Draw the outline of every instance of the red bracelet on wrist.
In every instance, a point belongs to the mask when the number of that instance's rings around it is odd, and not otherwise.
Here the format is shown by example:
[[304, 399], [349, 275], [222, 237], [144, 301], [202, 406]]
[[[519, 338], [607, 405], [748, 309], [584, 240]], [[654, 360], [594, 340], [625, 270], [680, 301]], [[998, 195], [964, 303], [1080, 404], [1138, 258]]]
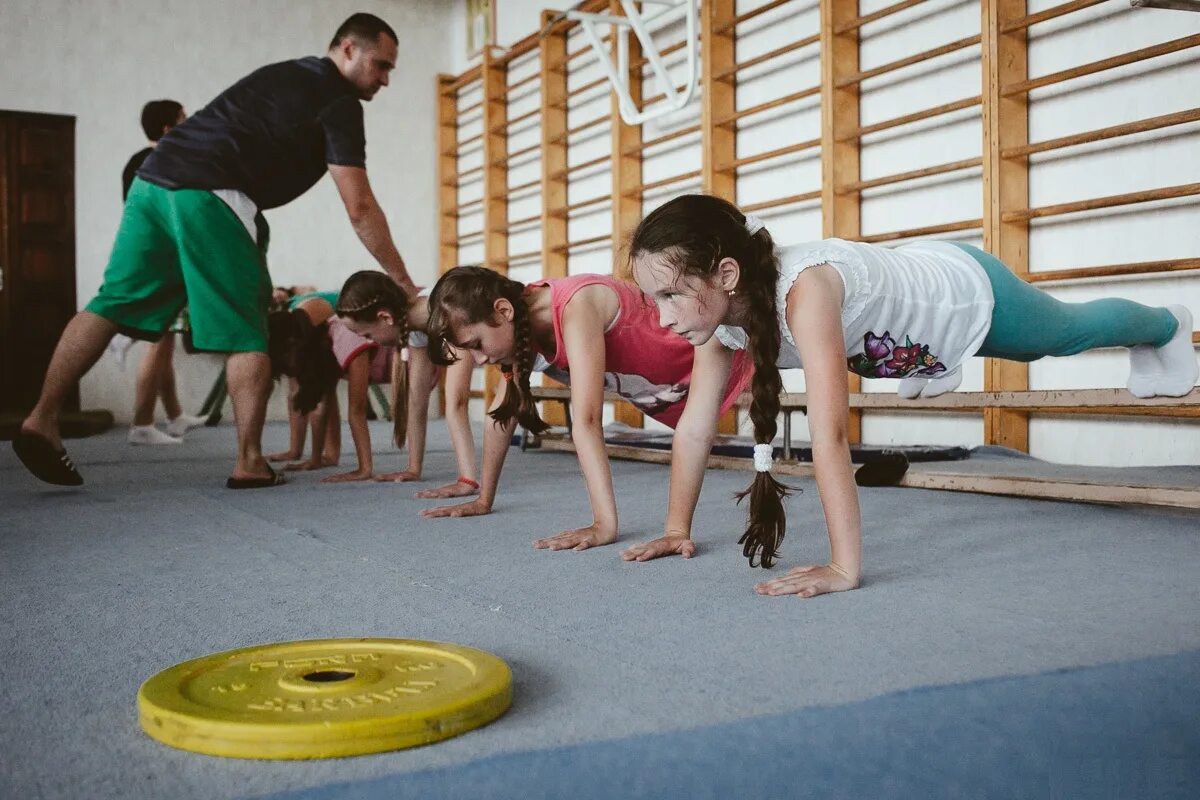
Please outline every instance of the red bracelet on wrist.
[[457, 482], [467, 485], [472, 488], [477, 490], [481, 487], [478, 482], [464, 476], [460, 476], [457, 478]]

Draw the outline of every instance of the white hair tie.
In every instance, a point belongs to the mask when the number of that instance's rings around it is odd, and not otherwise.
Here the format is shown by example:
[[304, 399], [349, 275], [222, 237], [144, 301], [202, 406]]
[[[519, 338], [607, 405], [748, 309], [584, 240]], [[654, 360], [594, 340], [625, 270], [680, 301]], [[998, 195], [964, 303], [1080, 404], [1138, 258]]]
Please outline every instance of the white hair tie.
[[744, 224], [747, 231], [750, 236], [754, 236], [765, 227], [765, 223], [758, 217], [752, 214], [745, 215], [745, 220]]
[[760, 443], [754, 446], [753, 455], [754, 467], [757, 472], [770, 472], [773, 461], [773, 445]]

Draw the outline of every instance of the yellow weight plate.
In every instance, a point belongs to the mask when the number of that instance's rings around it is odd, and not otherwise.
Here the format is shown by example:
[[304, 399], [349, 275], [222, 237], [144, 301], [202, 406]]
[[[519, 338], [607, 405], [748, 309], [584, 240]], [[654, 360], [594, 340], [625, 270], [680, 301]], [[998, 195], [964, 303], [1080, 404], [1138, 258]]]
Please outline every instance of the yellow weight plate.
[[173, 666], [145, 681], [138, 693], [139, 723], [148, 736], [174, 747], [207, 754], [245, 758], [300, 759], [336, 757], [385, 751], [432, 743], [483, 726], [505, 713], [511, 702], [511, 673], [505, 662], [487, 652], [451, 644], [399, 639], [330, 639], [270, 644], [214, 654]]

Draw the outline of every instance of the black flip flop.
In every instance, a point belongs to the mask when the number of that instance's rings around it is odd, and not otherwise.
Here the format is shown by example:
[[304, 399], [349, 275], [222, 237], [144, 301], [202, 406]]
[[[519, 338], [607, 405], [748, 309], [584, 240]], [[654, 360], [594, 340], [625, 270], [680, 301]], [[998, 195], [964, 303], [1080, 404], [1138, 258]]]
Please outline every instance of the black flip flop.
[[248, 489], [269, 488], [286, 483], [286, 478], [282, 473], [278, 473], [268, 465], [269, 477], [239, 478], [228, 477], [226, 484], [227, 489]]
[[78, 486], [84, 483], [82, 476], [76, 469], [64, 449], [56, 449], [50, 441], [38, 434], [20, 431], [12, 442], [13, 450], [24, 465], [34, 476], [47, 483], [64, 486]]
[[885, 452], [877, 458], [873, 458], [865, 463], [855, 472], [855, 480], [857, 485], [867, 487], [882, 487], [898, 485], [908, 470], [909, 462], [905, 454], [893, 452]]

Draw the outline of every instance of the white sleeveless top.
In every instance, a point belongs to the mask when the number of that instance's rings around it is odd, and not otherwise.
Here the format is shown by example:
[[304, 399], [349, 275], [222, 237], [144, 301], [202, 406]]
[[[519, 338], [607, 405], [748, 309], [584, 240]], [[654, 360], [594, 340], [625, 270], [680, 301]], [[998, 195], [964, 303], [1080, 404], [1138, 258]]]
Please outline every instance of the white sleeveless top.
[[[777, 308], [782, 337], [778, 366], [782, 368], [803, 368], [786, 319], [786, 297], [799, 274], [810, 267], [829, 263], [841, 277], [845, 290], [841, 316], [849, 371], [868, 378], [932, 377], [954, 369], [976, 353], [989, 332], [994, 296], [986, 272], [969, 254], [947, 242], [921, 242], [890, 248], [834, 239], [780, 248], [779, 252], [780, 276], [777, 286]], [[745, 330], [732, 326], [719, 326], [714, 334], [728, 349], [745, 349], [747, 341]]]
[[[423, 348], [428, 347], [428, 336], [426, 332], [413, 330], [409, 332], [408, 339], [408, 347]], [[432, 286], [419, 290], [417, 297], [427, 297], [431, 294]]]

